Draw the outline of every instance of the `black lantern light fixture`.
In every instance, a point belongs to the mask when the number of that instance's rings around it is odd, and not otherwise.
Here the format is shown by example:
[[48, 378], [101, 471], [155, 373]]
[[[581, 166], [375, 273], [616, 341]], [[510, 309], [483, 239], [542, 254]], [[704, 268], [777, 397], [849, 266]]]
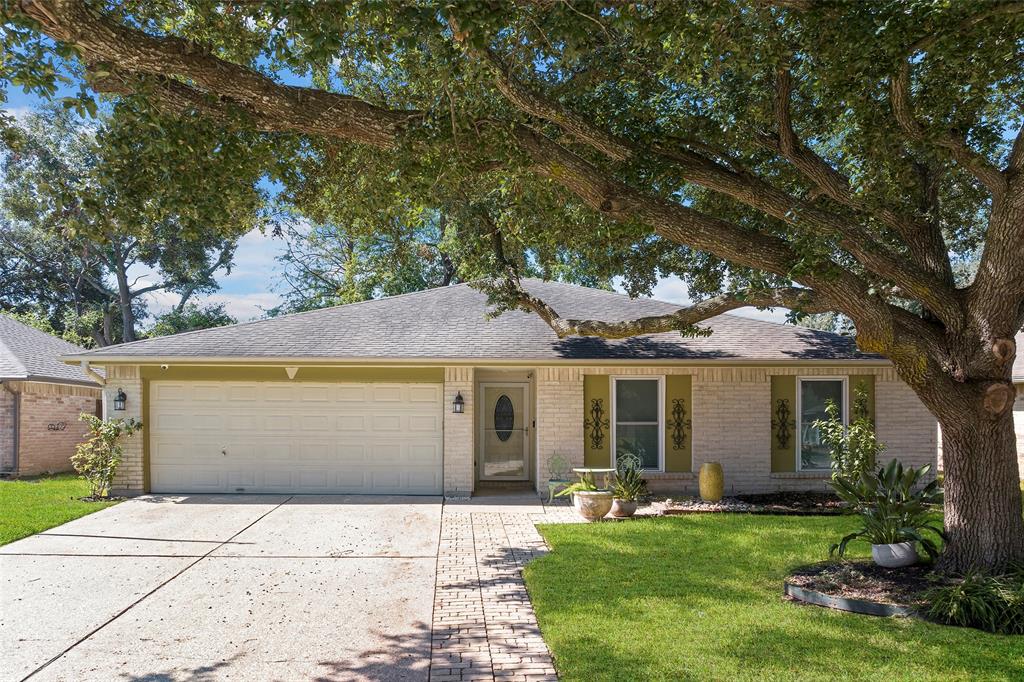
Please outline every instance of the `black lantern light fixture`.
[[465, 405], [465, 401], [460, 392], [458, 392], [453, 402], [453, 413], [459, 414], [464, 413]]
[[123, 389], [119, 388], [118, 392], [113, 401], [115, 411], [124, 411], [126, 408], [126, 403], [127, 397]]

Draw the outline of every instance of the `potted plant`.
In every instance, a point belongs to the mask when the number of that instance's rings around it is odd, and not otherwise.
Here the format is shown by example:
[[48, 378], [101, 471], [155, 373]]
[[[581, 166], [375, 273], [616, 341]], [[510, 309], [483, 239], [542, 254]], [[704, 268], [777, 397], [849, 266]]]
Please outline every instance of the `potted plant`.
[[612, 517], [625, 518], [633, 516], [636, 512], [638, 501], [647, 494], [647, 483], [642, 476], [642, 462], [638, 456], [630, 454], [625, 454], [617, 458], [615, 479], [612, 488], [613, 500], [610, 513]]
[[920, 545], [933, 560], [938, 555], [938, 546], [926, 531], [945, 539], [944, 530], [932, 525], [933, 505], [942, 503], [942, 492], [935, 480], [916, 490], [919, 482], [930, 471], [930, 465], [905, 470], [900, 462], [894, 459], [885, 467], [875, 472], [864, 472], [857, 479], [840, 476], [829, 483], [840, 498], [854, 507], [862, 522], [860, 529], [842, 538], [840, 542], [831, 547], [830, 552], [843, 556], [849, 542], [855, 539], [864, 539], [872, 544], [872, 559], [880, 566], [894, 568], [912, 565], [917, 561], [916, 545]]
[[573, 504], [576, 510], [581, 516], [589, 521], [597, 521], [607, 515], [611, 508], [613, 499], [611, 491], [597, 488], [592, 472], [579, 472], [579, 481], [573, 483], [562, 490], [556, 496], [572, 495]]

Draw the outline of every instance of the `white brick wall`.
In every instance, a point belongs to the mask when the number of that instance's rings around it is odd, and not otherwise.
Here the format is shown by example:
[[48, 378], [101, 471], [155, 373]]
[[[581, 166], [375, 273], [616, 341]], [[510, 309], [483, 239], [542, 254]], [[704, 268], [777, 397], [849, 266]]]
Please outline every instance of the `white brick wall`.
[[[444, 397], [444, 473], [444, 494], [449, 497], [466, 497], [473, 492], [475, 480], [475, 458], [474, 453], [475, 431], [475, 389], [474, 369], [465, 367], [446, 367], [445, 372]], [[461, 414], [452, 413], [452, 404], [456, 396], [460, 391], [465, 403], [465, 411]]]
[[535, 480], [537, 491], [546, 492], [551, 458], [559, 454], [571, 467], [583, 467], [584, 459], [583, 447], [584, 397], [583, 372], [577, 368], [549, 367], [538, 369], [536, 374], [537, 470]]
[[[107, 383], [103, 390], [103, 409], [105, 418], [142, 419], [143, 395], [138, 366], [112, 366], [107, 368]], [[113, 484], [113, 494], [139, 494], [144, 492], [145, 482], [144, 443], [147, 437], [147, 424], [142, 430], [124, 441], [122, 460]], [[114, 399], [119, 389], [123, 389], [127, 397], [125, 411], [114, 411]]]

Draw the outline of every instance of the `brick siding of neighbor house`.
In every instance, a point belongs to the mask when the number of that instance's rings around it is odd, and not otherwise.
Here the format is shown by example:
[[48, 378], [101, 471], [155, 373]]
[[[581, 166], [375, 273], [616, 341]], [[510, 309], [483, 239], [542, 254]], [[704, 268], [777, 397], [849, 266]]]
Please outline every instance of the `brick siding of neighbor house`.
[[82, 413], [95, 414], [99, 390], [80, 386], [34, 382], [19, 382], [17, 389], [20, 395], [19, 420], [18, 475], [27, 476], [73, 470], [70, 459], [77, 445], [85, 439], [88, 428], [79, 418]]
[[[470, 496], [474, 488], [475, 472], [474, 444], [475, 440], [475, 412], [474, 369], [470, 367], [446, 367], [445, 371], [444, 396], [444, 431], [443, 440], [444, 456], [443, 484], [445, 496], [456, 498]], [[460, 392], [465, 402], [465, 411], [461, 414], [454, 414], [451, 408], [456, 397]]]
[[936, 422], [912, 391], [888, 368], [839, 367], [831, 368], [743, 368], [607, 367], [538, 369], [537, 401], [540, 466], [537, 488], [545, 487], [545, 464], [553, 454], [560, 454], [577, 467], [583, 463], [583, 374], [601, 374], [621, 376], [687, 374], [694, 376], [692, 422], [693, 453], [692, 472], [650, 473], [646, 476], [651, 490], [697, 494], [697, 473], [704, 462], [717, 461], [724, 467], [726, 494], [741, 492], [753, 493], [795, 490], [825, 490], [828, 473], [771, 473], [771, 376], [784, 374], [811, 376], [875, 375], [875, 411], [878, 437], [889, 446], [882, 461], [896, 456], [907, 465], [919, 466], [936, 461]]
[[13, 473], [14, 463], [14, 444], [13, 440], [15, 432], [14, 425], [14, 416], [15, 396], [4, 387], [0, 385], [0, 471], [4, 472]]
[[[103, 409], [105, 418], [142, 419], [143, 409], [143, 385], [138, 366], [109, 366], [107, 370], [107, 383], [103, 390]], [[112, 487], [113, 494], [127, 495], [144, 493], [146, 482], [146, 468], [144, 460], [144, 444], [147, 436], [144, 424], [144, 429], [124, 441], [122, 459]], [[124, 391], [127, 399], [125, 411], [113, 411], [114, 399], [120, 388]]]

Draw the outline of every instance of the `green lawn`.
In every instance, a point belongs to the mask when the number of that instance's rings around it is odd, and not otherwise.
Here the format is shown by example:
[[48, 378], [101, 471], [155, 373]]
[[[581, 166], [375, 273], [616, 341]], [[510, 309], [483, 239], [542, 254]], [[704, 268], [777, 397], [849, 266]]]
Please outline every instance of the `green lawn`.
[[569, 680], [1024, 680], [1024, 637], [1013, 638], [908, 619], [881, 619], [784, 602], [781, 597], [782, 581], [789, 567], [826, 559], [828, 545], [854, 526], [856, 519], [831, 517], [783, 517], [719, 514], [638, 520], [634, 522], [543, 526], [540, 530], [554, 551], [526, 566], [526, 581], [546, 641], [554, 654], [559, 672]]
[[78, 499], [89, 494], [88, 484], [72, 473], [37, 478], [0, 481], [0, 546], [110, 506], [117, 502], [83, 502]]

